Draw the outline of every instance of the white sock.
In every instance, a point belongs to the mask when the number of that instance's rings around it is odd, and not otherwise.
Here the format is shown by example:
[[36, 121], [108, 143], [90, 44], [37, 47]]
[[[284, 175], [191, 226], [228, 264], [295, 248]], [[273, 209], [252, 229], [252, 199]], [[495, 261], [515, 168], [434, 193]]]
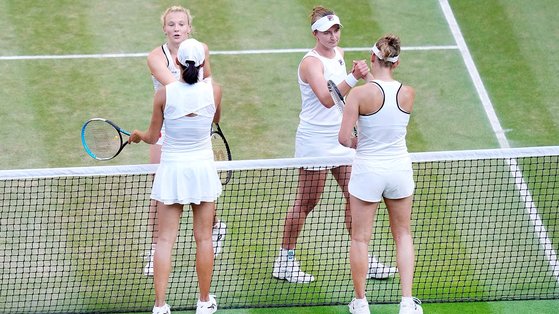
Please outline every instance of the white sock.
[[293, 260], [295, 256], [295, 251], [294, 249], [292, 250], [281, 248], [280, 249], [280, 256], [282, 259], [289, 260]]
[[356, 302], [361, 303], [368, 303], [366, 297], [365, 297], [361, 299], [355, 298]]
[[413, 297], [402, 297], [402, 298], [401, 302], [405, 304], [412, 304], [412, 305], [416, 303], [413, 301]]

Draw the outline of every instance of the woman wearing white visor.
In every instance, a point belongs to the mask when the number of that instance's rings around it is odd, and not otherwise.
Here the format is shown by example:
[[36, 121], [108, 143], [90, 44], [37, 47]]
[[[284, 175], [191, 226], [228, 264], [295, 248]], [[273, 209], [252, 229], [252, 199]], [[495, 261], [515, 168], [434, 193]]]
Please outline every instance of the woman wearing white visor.
[[[354, 150], [343, 146], [337, 141], [342, 118], [329, 93], [327, 86], [328, 79], [334, 81], [344, 96], [361, 79], [365, 79], [370, 73], [365, 60], [354, 61], [351, 73], [347, 74], [343, 50], [338, 46], [342, 26], [339, 19], [332, 10], [317, 5], [310, 14], [311, 30], [316, 42], [314, 48], [303, 57], [298, 69], [298, 81], [301, 93], [302, 107], [296, 138], [295, 157], [354, 156]], [[314, 276], [302, 271], [295, 257], [295, 249], [298, 237], [308, 216], [318, 203], [324, 190], [328, 172], [332, 173], [343, 193], [345, 200], [345, 222], [347, 230], [351, 231], [348, 185], [351, 170], [351, 166], [341, 166], [328, 169], [316, 169], [300, 168], [297, 194], [294, 205], [290, 208], [285, 219], [281, 249], [273, 267], [273, 277], [295, 283], [308, 283], [315, 280]], [[396, 268], [383, 265], [373, 256], [369, 257], [369, 278], [384, 279], [396, 273]]]

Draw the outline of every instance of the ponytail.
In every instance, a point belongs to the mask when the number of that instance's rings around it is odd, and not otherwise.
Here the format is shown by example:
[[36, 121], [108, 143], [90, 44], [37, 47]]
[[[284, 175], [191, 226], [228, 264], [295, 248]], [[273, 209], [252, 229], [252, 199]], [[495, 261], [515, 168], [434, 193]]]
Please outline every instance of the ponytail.
[[199, 78], [200, 67], [195, 67], [194, 65], [194, 61], [186, 61], [186, 65], [181, 65], [182, 70], [181, 73], [183, 81], [190, 85], [194, 84], [198, 82]]

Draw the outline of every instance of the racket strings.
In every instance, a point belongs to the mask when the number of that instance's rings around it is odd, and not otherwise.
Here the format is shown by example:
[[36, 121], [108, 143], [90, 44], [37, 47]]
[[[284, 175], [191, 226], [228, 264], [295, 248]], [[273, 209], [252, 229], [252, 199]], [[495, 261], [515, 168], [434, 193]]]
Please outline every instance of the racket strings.
[[97, 121], [91, 121], [87, 126], [85, 130], [85, 139], [89, 150], [99, 158], [109, 158], [115, 155], [120, 150], [122, 143], [121, 137], [118, 131], [108, 123]]
[[[231, 160], [230, 152], [224, 137], [220, 133], [216, 132], [212, 132], [211, 137], [212, 147], [214, 155], [214, 161], [224, 161]], [[230, 170], [228, 171], [220, 171], [219, 174], [222, 184], [227, 184], [232, 176], [232, 171]]]
[[220, 161], [229, 160], [227, 150], [225, 143], [223, 139], [219, 134], [215, 133], [213, 133], [211, 137], [212, 142], [212, 146], [214, 154], [214, 158], [216, 161]]

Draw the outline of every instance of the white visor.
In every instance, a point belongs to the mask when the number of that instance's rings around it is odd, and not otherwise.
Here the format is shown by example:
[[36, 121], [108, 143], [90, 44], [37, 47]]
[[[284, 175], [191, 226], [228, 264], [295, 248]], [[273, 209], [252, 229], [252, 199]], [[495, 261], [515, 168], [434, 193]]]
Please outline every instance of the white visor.
[[329, 29], [334, 25], [340, 25], [341, 28], [343, 24], [341, 24], [338, 16], [334, 15], [328, 15], [319, 19], [312, 24], [311, 29], [313, 31], [317, 30], [321, 32], [327, 31]]
[[193, 61], [195, 66], [197, 67], [204, 62], [205, 56], [205, 51], [203, 45], [195, 39], [191, 38], [186, 40], [181, 43], [178, 50], [177, 55], [178, 60], [181, 64], [186, 66], [186, 61]]

